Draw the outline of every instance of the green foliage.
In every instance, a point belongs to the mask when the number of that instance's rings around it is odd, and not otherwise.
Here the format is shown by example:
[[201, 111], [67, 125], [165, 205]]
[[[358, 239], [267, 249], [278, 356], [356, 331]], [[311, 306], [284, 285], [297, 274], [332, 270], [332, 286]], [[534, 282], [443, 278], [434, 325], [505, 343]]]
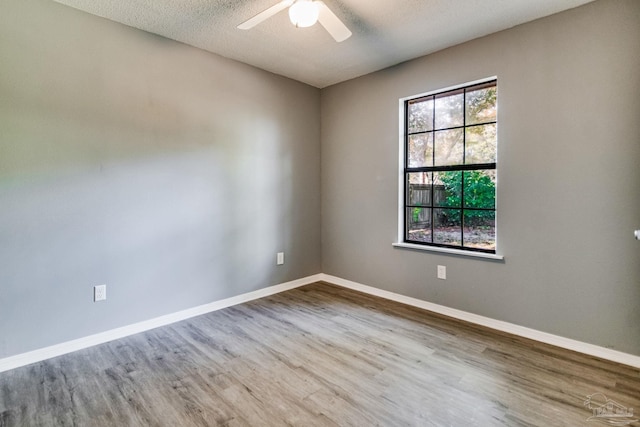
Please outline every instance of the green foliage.
[[[464, 174], [464, 207], [468, 209], [481, 208], [493, 208], [495, 205], [495, 183], [488, 174], [482, 171], [452, 171], [440, 173], [440, 177], [445, 187], [446, 194], [445, 207], [458, 207], [462, 206], [460, 186], [463, 172]], [[465, 211], [465, 225], [476, 226], [489, 225], [493, 223], [494, 217], [493, 211], [474, 211]], [[459, 224], [459, 215], [458, 210], [446, 209], [443, 213], [448, 223], [452, 224], [456, 223]]]
[[412, 222], [415, 223], [419, 222], [419, 217], [420, 209], [418, 208], [413, 208], [412, 211]]

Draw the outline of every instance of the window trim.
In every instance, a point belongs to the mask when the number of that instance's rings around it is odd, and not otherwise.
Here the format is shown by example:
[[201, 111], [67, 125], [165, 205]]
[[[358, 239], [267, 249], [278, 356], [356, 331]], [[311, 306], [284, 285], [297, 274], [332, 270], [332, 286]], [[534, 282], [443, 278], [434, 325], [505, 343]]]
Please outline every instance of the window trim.
[[[478, 251], [462, 247], [458, 248], [447, 246], [440, 246], [414, 243], [405, 241], [405, 172], [407, 151], [406, 150], [406, 123], [407, 117], [406, 106], [406, 102], [417, 98], [424, 97], [471, 86], [498, 80], [496, 75], [484, 78], [434, 90], [423, 93], [408, 96], [400, 98], [398, 106], [399, 115], [398, 120], [399, 125], [398, 134], [399, 147], [398, 160], [398, 230], [397, 241], [393, 243], [393, 247], [398, 248], [450, 254], [499, 260], [503, 260], [504, 256], [500, 254], [497, 236], [498, 230], [497, 213], [496, 215], [496, 248], [495, 253], [490, 252]], [[498, 211], [498, 202], [496, 197], [495, 213]]]

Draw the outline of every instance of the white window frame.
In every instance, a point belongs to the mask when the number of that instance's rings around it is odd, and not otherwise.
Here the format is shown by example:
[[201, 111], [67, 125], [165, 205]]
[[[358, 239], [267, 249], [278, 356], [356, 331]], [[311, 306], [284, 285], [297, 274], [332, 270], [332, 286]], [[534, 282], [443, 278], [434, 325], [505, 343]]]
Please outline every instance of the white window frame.
[[497, 80], [497, 76], [493, 76], [481, 79], [434, 90], [427, 92], [404, 97], [399, 99], [398, 109], [399, 113], [399, 130], [398, 179], [398, 234], [397, 241], [393, 243], [393, 247], [415, 250], [449, 254], [480, 258], [499, 260], [504, 260], [504, 256], [499, 253], [498, 238], [498, 217], [497, 213], [498, 209], [496, 198], [496, 253], [479, 252], [462, 249], [435, 246], [407, 243], [404, 241], [405, 231], [405, 202], [404, 198], [405, 186], [405, 157], [406, 153], [405, 132], [406, 111], [405, 106], [406, 101], [421, 97], [432, 95], [457, 89], [464, 87], [488, 82], [493, 80]]

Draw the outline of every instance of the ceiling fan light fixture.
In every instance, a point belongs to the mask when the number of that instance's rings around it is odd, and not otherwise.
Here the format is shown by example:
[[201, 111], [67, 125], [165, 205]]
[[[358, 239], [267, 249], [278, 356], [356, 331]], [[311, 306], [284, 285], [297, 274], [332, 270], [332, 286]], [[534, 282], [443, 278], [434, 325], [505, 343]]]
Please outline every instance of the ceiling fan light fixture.
[[289, 16], [292, 24], [298, 27], [309, 27], [313, 25], [317, 22], [319, 15], [319, 10], [315, 2], [311, 0], [297, 0], [289, 9]]

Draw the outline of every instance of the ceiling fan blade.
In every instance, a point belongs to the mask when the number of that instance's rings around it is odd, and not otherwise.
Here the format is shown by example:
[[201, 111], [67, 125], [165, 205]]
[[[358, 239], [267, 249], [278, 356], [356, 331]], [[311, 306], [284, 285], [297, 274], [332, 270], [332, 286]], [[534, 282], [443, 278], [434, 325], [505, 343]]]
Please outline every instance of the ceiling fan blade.
[[283, 0], [273, 6], [272, 6], [237, 26], [238, 29], [248, 30], [248, 29], [252, 28], [267, 19], [273, 16], [279, 12], [285, 9], [293, 4], [295, 0]]
[[349, 38], [352, 34], [351, 32], [337, 16], [329, 9], [325, 3], [319, 0], [316, 0], [319, 10], [319, 17], [318, 19], [320, 23], [330, 34], [337, 42], [341, 42]]

